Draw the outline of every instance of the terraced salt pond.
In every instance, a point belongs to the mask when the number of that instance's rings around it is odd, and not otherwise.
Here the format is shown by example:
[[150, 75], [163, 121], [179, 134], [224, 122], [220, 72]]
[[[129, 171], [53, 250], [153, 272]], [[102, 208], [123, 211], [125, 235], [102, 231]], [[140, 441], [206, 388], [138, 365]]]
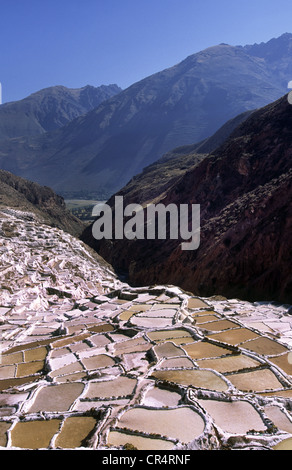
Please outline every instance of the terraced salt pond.
[[54, 436], [58, 431], [61, 424], [61, 419], [52, 419], [50, 420], [39, 420], [23, 422], [19, 422], [15, 425], [11, 431], [11, 447], [17, 447], [27, 449], [34, 449], [45, 448], [49, 447], [51, 441]]
[[[244, 434], [253, 429], [258, 432], [263, 432], [267, 429], [260, 415], [252, 405], [248, 401], [241, 400], [230, 402], [226, 401], [206, 400], [199, 400], [200, 405], [213, 417], [215, 423], [225, 432], [237, 434]], [[239, 415], [241, 419], [238, 419]]]
[[193, 362], [190, 358], [186, 357], [174, 357], [172, 358], [165, 359], [160, 362], [159, 361], [158, 367], [161, 369], [165, 368], [168, 369], [178, 368], [179, 369], [187, 369], [195, 366]]
[[73, 383], [47, 386], [41, 387], [39, 389], [33, 398], [33, 403], [29, 406], [27, 411], [31, 413], [37, 412], [48, 411], [54, 412], [55, 411], [68, 411], [73, 403], [79, 396], [82, 392], [84, 388], [84, 384], [77, 382]]
[[[110, 268], [92, 255], [83, 244], [63, 232], [43, 225], [31, 215], [8, 210], [0, 218], [0, 226], [5, 217], [17, 225], [22, 240], [0, 236], [0, 269], [4, 276], [0, 286], [0, 329], [1, 335], [0, 388], [0, 449], [76, 449], [87, 448], [111, 450], [133, 448], [150, 450], [267, 448], [271, 449], [292, 448], [292, 317], [289, 312], [290, 307], [264, 303], [250, 303], [235, 299], [195, 297], [174, 286], [148, 286], [133, 288], [118, 280]], [[50, 243], [44, 247], [44, 240]]]
[[233, 350], [228, 348], [223, 345], [223, 347], [206, 341], [199, 341], [199, 342], [187, 344], [184, 347], [184, 349], [191, 358], [195, 360], [197, 359], [214, 358], [227, 355], [233, 354]]
[[212, 359], [201, 359], [196, 361], [196, 364], [201, 368], [210, 368], [222, 373], [239, 371], [243, 369], [250, 369], [255, 368], [260, 366], [261, 362], [242, 354], [237, 355], [233, 355]]
[[266, 390], [270, 390], [279, 389], [283, 387], [283, 385], [272, 371], [266, 368], [267, 369], [263, 369], [249, 372], [240, 372], [236, 374], [231, 375], [227, 374], [226, 376], [234, 386], [238, 389], [242, 391], [249, 392], [260, 392]]
[[174, 444], [173, 442], [157, 438], [149, 437], [145, 437], [133, 434], [129, 434], [124, 432], [116, 431], [110, 431], [107, 442], [109, 447], [118, 448], [123, 447], [126, 449], [129, 444], [138, 450], [170, 450], [174, 448]]
[[173, 382], [180, 385], [185, 386], [189, 386], [221, 392], [228, 390], [228, 385], [222, 378], [212, 371], [206, 370], [185, 369], [181, 370], [173, 370], [161, 370], [153, 372], [152, 377], [156, 379], [169, 382]]
[[90, 434], [94, 429], [97, 423], [93, 417], [73, 416], [66, 419], [62, 427], [61, 431], [58, 435], [55, 441], [55, 447], [59, 447], [65, 449], [70, 449], [75, 448], [82, 447], [83, 442]]
[[159, 342], [163, 342], [167, 340], [171, 340], [173, 342], [178, 339], [179, 339], [186, 342], [191, 341], [193, 342], [194, 340], [193, 336], [187, 330], [181, 329], [171, 329], [167, 330], [159, 330], [147, 332], [147, 335], [150, 340], [159, 343]]
[[245, 328], [231, 328], [233, 329], [228, 329], [221, 332], [212, 334], [209, 334], [206, 336], [214, 340], [220, 341], [227, 344], [235, 346], [243, 343], [251, 339], [258, 338], [259, 336], [257, 333], [249, 329]]
[[277, 450], [282, 451], [292, 450], [292, 438], [289, 438], [282, 441], [278, 444], [273, 447], [273, 450]]
[[264, 409], [265, 413], [270, 420], [280, 429], [288, 433], [292, 433], [292, 422], [289, 416], [285, 411], [284, 409], [274, 405], [267, 405]]
[[119, 420], [118, 426], [123, 428], [124, 427], [130, 430], [136, 430], [139, 432], [150, 434], [156, 434], [186, 443], [194, 439], [204, 432], [205, 424], [203, 418], [190, 407], [179, 407], [175, 409], [154, 409], [156, 410], [136, 407], [125, 412]]
[[163, 406], [172, 407], [177, 406], [183, 397], [178, 393], [157, 387], [154, 387], [147, 391], [141, 403], [146, 406], [155, 406], [159, 408]]
[[163, 358], [179, 356], [184, 356], [185, 352], [174, 344], [172, 342], [166, 341], [165, 343], [157, 345], [153, 349], [158, 359]]
[[135, 388], [137, 384], [136, 379], [131, 378], [124, 376], [119, 377], [109, 381], [105, 380], [101, 381], [93, 381], [89, 383], [87, 390], [84, 396], [85, 399], [100, 398], [122, 397], [126, 397], [133, 394]]

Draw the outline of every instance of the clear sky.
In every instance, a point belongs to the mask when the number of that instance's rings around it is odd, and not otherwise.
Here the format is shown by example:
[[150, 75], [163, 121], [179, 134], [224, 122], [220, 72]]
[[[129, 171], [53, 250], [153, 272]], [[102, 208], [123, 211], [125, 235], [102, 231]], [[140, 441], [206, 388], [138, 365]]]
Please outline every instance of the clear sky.
[[96, 86], [115, 83], [124, 88], [154, 73], [176, 64], [190, 55], [203, 49], [223, 42], [233, 45], [241, 45], [265, 42], [286, 32], [292, 32], [292, 0], [108, 0], [0, 0], [0, 45], [1, 49], [0, 78], [2, 85], [3, 102], [21, 99], [32, 93], [48, 86], [63, 85], [72, 88], [79, 88], [88, 84]]

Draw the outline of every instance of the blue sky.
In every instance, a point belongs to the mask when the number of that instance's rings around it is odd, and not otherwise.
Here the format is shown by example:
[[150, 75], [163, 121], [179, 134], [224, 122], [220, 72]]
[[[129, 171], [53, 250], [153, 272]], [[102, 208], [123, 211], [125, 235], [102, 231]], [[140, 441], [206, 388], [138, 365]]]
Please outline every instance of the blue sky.
[[87, 0], [0, 0], [0, 16], [1, 20], [0, 33], [1, 47], [0, 80], [3, 90], [3, 102], [17, 100], [48, 86], [63, 85], [72, 88], [78, 88], [88, 84], [96, 86], [103, 84], [115, 83], [124, 88], [154, 73], [176, 64], [188, 56], [210, 46], [224, 42], [233, 45], [242, 45], [265, 41], [291, 31], [292, 0]]

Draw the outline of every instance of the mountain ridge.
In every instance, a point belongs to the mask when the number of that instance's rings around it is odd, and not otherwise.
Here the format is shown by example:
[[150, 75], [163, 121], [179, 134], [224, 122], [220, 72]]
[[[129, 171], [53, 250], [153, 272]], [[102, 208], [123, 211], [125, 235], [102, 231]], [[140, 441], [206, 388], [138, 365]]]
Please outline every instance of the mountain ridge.
[[[291, 144], [292, 110], [286, 95], [275, 102], [253, 113], [231, 133], [230, 137], [212, 153], [181, 173], [176, 180], [165, 181], [160, 194], [156, 194], [153, 186], [153, 199], [139, 199], [140, 204], [154, 202], [166, 205], [201, 204], [201, 242], [198, 250], [182, 253], [179, 240], [93, 240], [90, 226], [83, 232], [82, 239], [91, 246], [116, 269], [127, 273], [129, 283], [133, 285], [172, 283], [198, 295], [222, 295], [253, 300], [272, 300], [291, 303], [292, 281], [291, 273], [292, 249], [291, 241], [292, 217], [291, 209], [292, 191]], [[124, 195], [124, 206], [133, 201], [133, 194], [144, 195], [134, 183], [128, 194], [125, 189], [120, 192]], [[108, 203], [113, 207], [114, 195]], [[152, 195], [150, 186], [146, 195]]]
[[22, 100], [5, 103], [0, 106], [0, 139], [37, 135], [52, 131], [63, 126], [75, 118], [98, 106], [101, 102], [122, 91], [117, 85], [102, 85], [98, 87], [87, 85], [81, 88], [72, 89], [61, 85], [57, 85], [51, 87], [45, 88], [33, 93]]

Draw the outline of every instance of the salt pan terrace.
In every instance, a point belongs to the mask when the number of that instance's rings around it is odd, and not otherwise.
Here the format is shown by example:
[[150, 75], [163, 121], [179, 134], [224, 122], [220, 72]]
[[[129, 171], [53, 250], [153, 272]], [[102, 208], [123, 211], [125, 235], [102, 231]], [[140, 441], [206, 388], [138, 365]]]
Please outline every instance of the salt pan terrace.
[[43, 225], [34, 216], [7, 209], [0, 214], [0, 271], [1, 275], [0, 308], [1, 326], [0, 401], [0, 449], [124, 449], [135, 448], [140, 450], [201, 449], [292, 449], [292, 318], [288, 307], [265, 303], [248, 303], [237, 299], [211, 298], [197, 298], [174, 286], [149, 286], [134, 288], [119, 281], [111, 269], [82, 243], [60, 230]]

